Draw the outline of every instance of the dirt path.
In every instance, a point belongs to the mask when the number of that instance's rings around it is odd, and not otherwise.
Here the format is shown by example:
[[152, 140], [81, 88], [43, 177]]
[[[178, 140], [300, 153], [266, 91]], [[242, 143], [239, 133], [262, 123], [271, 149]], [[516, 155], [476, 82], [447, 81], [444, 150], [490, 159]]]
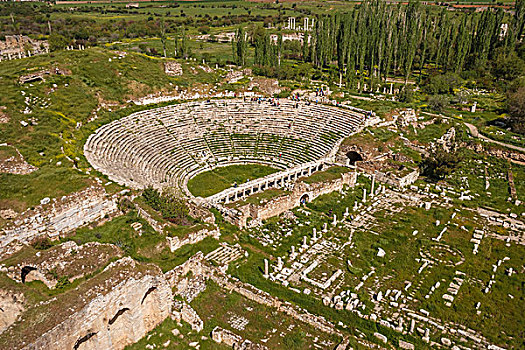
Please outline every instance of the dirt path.
[[500, 145], [509, 148], [525, 153], [525, 148], [506, 143], [491, 139], [479, 133], [477, 127], [469, 123], [463, 123], [467, 126], [470, 132], [473, 137], [478, 138], [484, 141]]

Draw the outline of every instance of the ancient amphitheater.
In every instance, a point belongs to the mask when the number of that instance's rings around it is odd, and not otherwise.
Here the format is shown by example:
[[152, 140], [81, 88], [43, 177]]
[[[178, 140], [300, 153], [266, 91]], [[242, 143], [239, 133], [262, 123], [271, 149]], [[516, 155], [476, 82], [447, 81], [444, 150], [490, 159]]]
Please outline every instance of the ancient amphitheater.
[[89, 137], [84, 148], [86, 157], [93, 167], [105, 174], [112, 180], [133, 188], [156, 187], [178, 187], [190, 195], [186, 188], [187, 180], [199, 173], [220, 166], [243, 163], [259, 163], [285, 169], [324, 158], [333, 150], [341, 139], [350, 135], [364, 124], [364, 114], [346, 109], [282, 99], [277, 103], [270, 100], [260, 101], [229, 99], [183, 103], [135, 113], [105, 125]]

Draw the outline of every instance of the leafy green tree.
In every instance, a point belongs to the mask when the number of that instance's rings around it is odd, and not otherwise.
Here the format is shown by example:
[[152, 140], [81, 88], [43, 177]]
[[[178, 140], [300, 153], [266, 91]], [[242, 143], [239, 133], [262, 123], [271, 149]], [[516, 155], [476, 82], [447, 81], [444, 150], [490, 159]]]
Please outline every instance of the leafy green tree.
[[525, 62], [519, 58], [515, 51], [507, 52], [503, 50], [499, 50], [497, 55], [494, 61], [493, 66], [492, 72], [495, 77], [502, 80], [511, 81], [519, 77], [524, 74], [525, 70]]
[[438, 181], [443, 179], [454, 171], [459, 163], [461, 162], [461, 155], [457, 152], [447, 152], [440, 150], [433, 155], [426, 157], [420, 164], [420, 168], [424, 176], [433, 181]]
[[455, 89], [461, 86], [462, 82], [461, 78], [457, 74], [449, 72], [451, 73], [444, 73], [446, 74], [435, 75], [428, 78], [423, 87], [426, 92], [430, 94], [446, 94], [453, 93], [454, 89]]
[[60, 34], [53, 33], [48, 37], [49, 49], [51, 51], [56, 51], [65, 49], [68, 45], [69, 44], [69, 40], [67, 38]]
[[428, 104], [430, 108], [437, 112], [443, 112], [449, 105], [449, 100], [447, 96], [445, 95], [432, 95], [434, 96], [430, 96], [428, 100]]
[[525, 134], [525, 85], [523, 85], [518, 87], [514, 90], [508, 93], [507, 100], [507, 105], [509, 113], [509, 120], [513, 130], [518, 133]]

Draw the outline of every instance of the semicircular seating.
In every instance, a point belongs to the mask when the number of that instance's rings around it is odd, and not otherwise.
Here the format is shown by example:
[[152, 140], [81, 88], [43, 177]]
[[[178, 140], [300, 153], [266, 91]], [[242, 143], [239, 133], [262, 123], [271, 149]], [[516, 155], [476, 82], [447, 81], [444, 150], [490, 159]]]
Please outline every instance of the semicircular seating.
[[188, 179], [203, 171], [226, 164], [259, 163], [283, 169], [322, 158], [329, 153], [340, 139], [350, 135], [363, 125], [364, 115], [353, 111], [317, 104], [310, 105], [282, 99], [277, 107], [268, 101], [247, 101], [235, 99], [181, 103], [135, 113], [100, 127], [88, 139], [84, 146], [85, 156], [93, 167], [115, 181], [133, 188], [156, 187], [181, 187], [184, 191]]

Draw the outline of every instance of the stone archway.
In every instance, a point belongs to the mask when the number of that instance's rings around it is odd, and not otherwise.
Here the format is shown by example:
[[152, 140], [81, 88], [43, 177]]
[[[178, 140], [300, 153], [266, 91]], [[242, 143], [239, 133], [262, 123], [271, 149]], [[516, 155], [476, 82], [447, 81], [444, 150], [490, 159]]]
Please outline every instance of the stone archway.
[[308, 203], [310, 201], [310, 197], [309, 194], [306, 193], [304, 194], [300, 197], [299, 203], [302, 204], [300, 205]]
[[27, 275], [33, 271], [37, 270], [35, 267], [31, 266], [24, 266], [21, 271], [21, 279], [22, 283], [25, 283], [26, 281]]
[[355, 165], [357, 161], [363, 161], [363, 158], [360, 153], [359, 153], [355, 151], [350, 151], [346, 153], [346, 155], [349, 161], [350, 165]]

